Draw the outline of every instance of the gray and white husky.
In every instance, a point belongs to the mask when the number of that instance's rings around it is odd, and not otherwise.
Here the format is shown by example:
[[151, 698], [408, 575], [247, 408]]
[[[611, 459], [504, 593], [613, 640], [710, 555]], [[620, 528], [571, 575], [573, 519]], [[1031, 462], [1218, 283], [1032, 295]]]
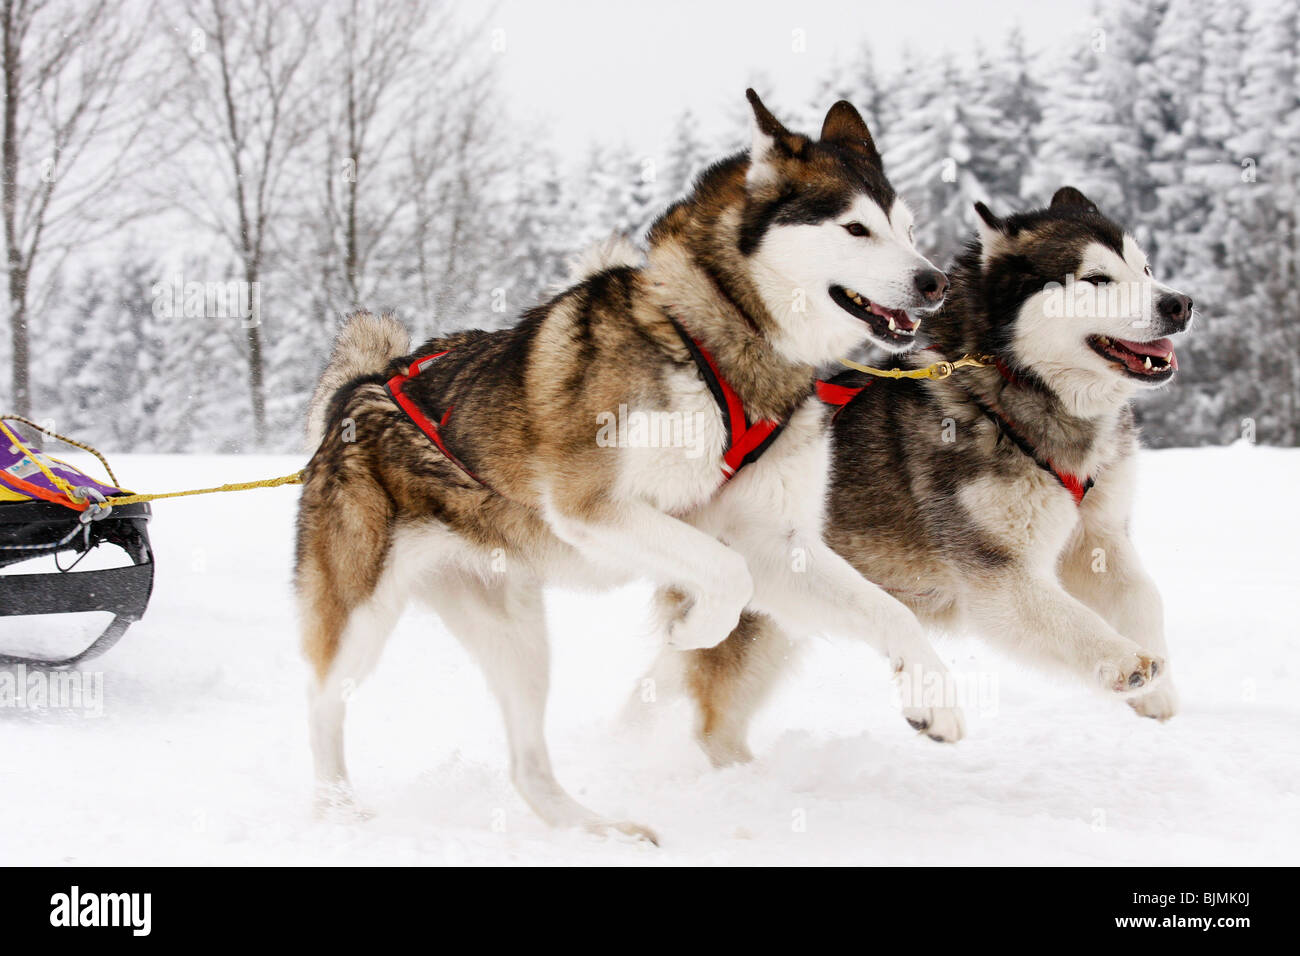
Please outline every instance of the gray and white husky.
[[[358, 314], [344, 327], [309, 411], [311, 457], [300, 504], [296, 569], [305, 650], [313, 669], [310, 712], [311, 742], [322, 804], [351, 808], [342, 741], [346, 693], [370, 671], [404, 606], [413, 597], [429, 602], [480, 663], [504, 713], [514, 784], [547, 823], [649, 835], [642, 826], [610, 821], [575, 802], [554, 779], [543, 734], [548, 661], [541, 588], [557, 581], [600, 588], [643, 577], [665, 589], [665, 642], [678, 649], [712, 647], [725, 639], [749, 606], [788, 626], [864, 638], [889, 657], [904, 680], [945, 671], [914, 615], [824, 544], [823, 533], [830, 455], [826, 415], [813, 393], [816, 367], [869, 340], [892, 350], [913, 344], [922, 312], [940, 304], [948, 282], [913, 246], [911, 214], [889, 185], [867, 126], [849, 102], [832, 106], [816, 139], [786, 130], [750, 90], [754, 119], [752, 148], [712, 166], [651, 230], [647, 263], [603, 267], [500, 332], [462, 332], [412, 349], [404, 329], [392, 319]], [[609, 429], [609, 420], [658, 414], [693, 425], [691, 442], [632, 441], [632, 429]], [[903, 716], [939, 740], [962, 735], [962, 714], [952, 707], [907, 707]]]
[[[1168, 384], [1179, 367], [1170, 336], [1188, 329], [1192, 300], [1156, 281], [1136, 242], [1077, 190], [1059, 189], [1048, 208], [1000, 218], [978, 203], [978, 239], [955, 261], [947, 304], [927, 325], [933, 345], [906, 358], [913, 368], [970, 354], [995, 358], [991, 367], [960, 371], [943, 380], [884, 380], [848, 373], [832, 380], [834, 465], [826, 540], [836, 552], [935, 627], [971, 629], [1012, 654], [1092, 680], [1142, 715], [1164, 720], [1174, 715], [1178, 700], [1170, 678], [1161, 597], [1140, 561], [1129, 535], [1138, 442], [1130, 401], [1139, 390]], [[726, 643], [676, 660], [698, 705], [700, 742], [716, 764], [747, 759], [746, 730], [750, 716], [780, 672], [789, 650], [776, 621], [750, 614]]]

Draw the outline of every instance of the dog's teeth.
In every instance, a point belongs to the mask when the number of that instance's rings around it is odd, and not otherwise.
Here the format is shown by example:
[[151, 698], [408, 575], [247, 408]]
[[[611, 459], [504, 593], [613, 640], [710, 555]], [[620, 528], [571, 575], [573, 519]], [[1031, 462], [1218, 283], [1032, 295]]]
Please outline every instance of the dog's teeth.
[[1144, 358], [1144, 368], [1147, 370], [1151, 370], [1152, 364], [1150, 357], [1149, 356]]
[[1109, 345], [1110, 341], [1108, 337], [1102, 336], [1098, 339], [1102, 345]]
[[1165, 359], [1166, 364], [1171, 364], [1174, 358], [1174, 354], [1171, 350], [1165, 357], [1164, 361]]
[[853, 289], [846, 288], [845, 292], [850, 298], [857, 299], [857, 294]]
[[893, 317], [891, 316], [888, 321], [888, 326], [891, 331], [896, 331], [897, 329], [895, 321]]

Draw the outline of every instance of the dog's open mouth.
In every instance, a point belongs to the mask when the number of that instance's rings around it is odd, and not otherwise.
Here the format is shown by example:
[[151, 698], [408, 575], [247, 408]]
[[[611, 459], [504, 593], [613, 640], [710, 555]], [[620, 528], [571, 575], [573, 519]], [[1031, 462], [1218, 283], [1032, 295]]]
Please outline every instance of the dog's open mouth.
[[921, 319], [912, 317], [905, 311], [884, 308], [851, 289], [836, 285], [830, 287], [829, 293], [833, 301], [852, 316], [868, 324], [874, 336], [882, 342], [894, 344], [913, 344]]
[[1179, 367], [1170, 338], [1163, 338], [1148, 342], [1137, 342], [1097, 335], [1088, 337], [1088, 343], [1092, 349], [1104, 358], [1121, 366], [1125, 373], [1132, 377], [1148, 381], [1163, 381], [1171, 377]]

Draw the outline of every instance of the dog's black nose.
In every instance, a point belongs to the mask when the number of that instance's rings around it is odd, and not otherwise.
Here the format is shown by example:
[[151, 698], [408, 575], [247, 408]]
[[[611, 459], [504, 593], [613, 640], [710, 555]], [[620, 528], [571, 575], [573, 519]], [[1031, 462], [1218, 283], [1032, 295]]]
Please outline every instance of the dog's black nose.
[[1186, 328], [1191, 318], [1193, 303], [1188, 296], [1174, 293], [1162, 296], [1157, 305], [1159, 315], [1171, 326], [1171, 331], [1181, 331]]
[[949, 282], [945, 274], [937, 269], [919, 270], [915, 275], [915, 284], [918, 291], [928, 302], [937, 302], [942, 300], [948, 290]]

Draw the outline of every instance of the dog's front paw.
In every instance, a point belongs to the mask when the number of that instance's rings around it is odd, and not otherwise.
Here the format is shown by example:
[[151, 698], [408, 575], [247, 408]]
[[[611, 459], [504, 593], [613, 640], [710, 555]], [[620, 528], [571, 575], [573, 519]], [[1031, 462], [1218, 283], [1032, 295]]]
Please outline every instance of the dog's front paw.
[[[892, 661], [896, 686], [901, 698], [902, 714], [912, 728], [939, 742], [957, 742], [965, 736], [965, 724], [951, 676], [940, 660], [926, 646], [922, 652], [912, 656], [897, 656]], [[918, 657], [925, 662], [918, 664]]]
[[678, 650], [701, 650], [715, 647], [727, 638], [737, 626], [743, 606], [736, 608], [729, 602], [722, 602], [699, 597], [686, 611], [668, 624], [667, 645]]
[[1171, 681], [1165, 678], [1156, 689], [1147, 694], [1128, 699], [1127, 703], [1137, 714], [1163, 722], [1168, 720], [1177, 714], [1179, 707], [1178, 693]]
[[1127, 696], [1135, 695], [1151, 688], [1159, 679], [1165, 668], [1165, 662], [1163, 658], [1137, 651], [1115, 660], [1104, 660], [1098, 667], [1098, 677], [1103, 687], [1115, 693]]
[[927, 708], [903, 708], [903, 716], [912, 728], [938, 742], [951, 743], [961, 740], [965, 734], [965, 724], [961, 709], [957, 707], [929, 707]]

